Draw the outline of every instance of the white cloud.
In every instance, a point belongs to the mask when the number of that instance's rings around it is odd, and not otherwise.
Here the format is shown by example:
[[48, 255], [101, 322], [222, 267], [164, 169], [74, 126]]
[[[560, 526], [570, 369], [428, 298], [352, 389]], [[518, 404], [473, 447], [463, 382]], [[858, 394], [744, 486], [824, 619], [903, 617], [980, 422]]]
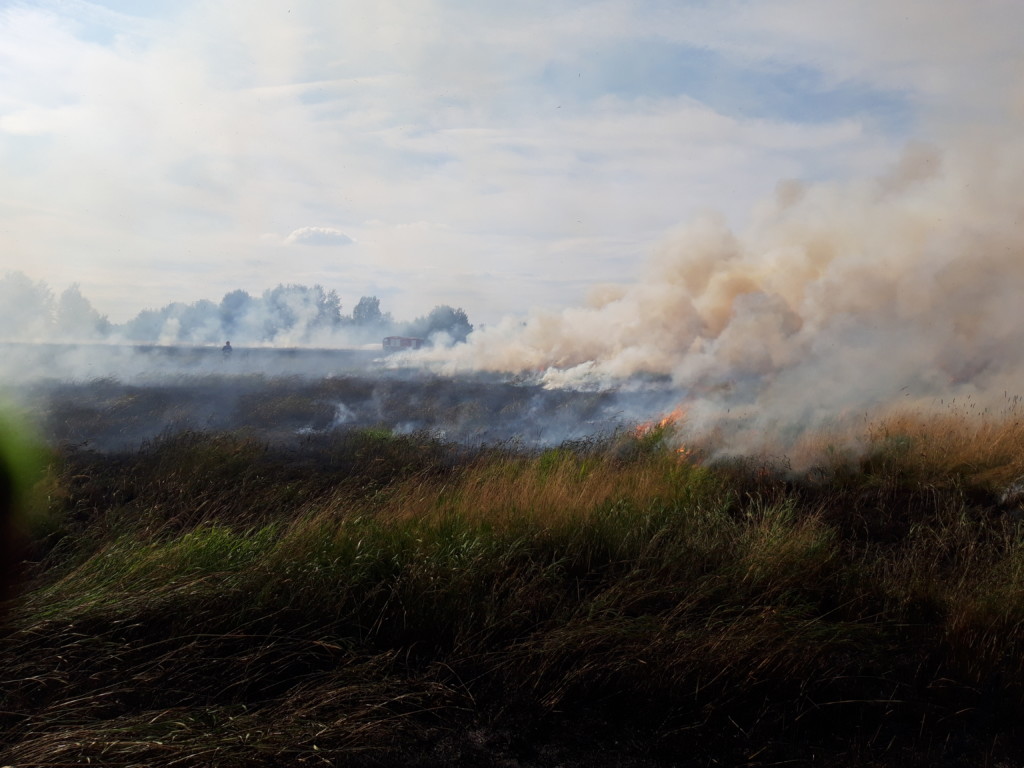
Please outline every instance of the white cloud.
[[338, 229], [328, 227], [308, 226], [293, 230], [286, 239], [286, 243], [293, 245], [297, 244], [301, 245], [332, 246], [348, 245], [354, 242], [351, 238]]

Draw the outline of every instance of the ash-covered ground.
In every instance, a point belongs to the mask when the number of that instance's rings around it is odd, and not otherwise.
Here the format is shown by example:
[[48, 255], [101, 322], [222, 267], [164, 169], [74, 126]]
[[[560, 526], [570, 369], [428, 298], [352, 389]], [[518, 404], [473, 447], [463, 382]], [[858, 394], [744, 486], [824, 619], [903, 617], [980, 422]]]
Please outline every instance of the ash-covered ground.
[[364, 350], [239, 349], [226, 360], [218, 350], [174, 348], [95, 349], [69, 348], [25, 348], [15, 351], [38, 372], [10, 388], [15, 399], [30, 413], [46, 441], [104, 451], [132, 450], [160, 436], [186, 431], [241, 432], [275, 444], [295, 442], [340, 430], [377, 427], [399, 434], [426, 432], [441, 439], [468, 444], [512, 442], [528, 448], [602, 436], [670, 410], [679, 394], [664, 382], [650, 381], [626, 390], [583, 391], [549, 389], [527, 378], [493, 374], [475, 374], [447, 377], [419, 370], [385, 367], [381, 353]]

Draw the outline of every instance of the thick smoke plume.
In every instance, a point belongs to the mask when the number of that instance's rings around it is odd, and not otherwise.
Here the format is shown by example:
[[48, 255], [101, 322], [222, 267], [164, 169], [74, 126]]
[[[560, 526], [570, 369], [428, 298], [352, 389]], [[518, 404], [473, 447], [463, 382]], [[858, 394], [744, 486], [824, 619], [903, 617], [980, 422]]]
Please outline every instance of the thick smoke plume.
[[691, 425], [728, 424], [750, 437], [770, 426], [793, 430], [898, 401], [936, 402], [946, 396], [969, 395], [986, 405], [1020, 389], [1024, 367], [1024, 155], [1019, 142], [946, 149], [914, 144], [885, 176], [843, 186], [786, 183], [757, 211], [749, 231], [738, 235], [719, 218], [707, 216], [671, 236], [655, 254], [642, 278], [633, 284], [606, 286], [594, 291], [587, 306], [559, 312], [536, 312], [525, 322], [511, 321], [472, 334], [469, 345], [420, 353], [420, 357], [445, 371], [476, 370], [531, 372], [550, 387], [611, 386], [642, 373], [669, 377], [688, 408]]

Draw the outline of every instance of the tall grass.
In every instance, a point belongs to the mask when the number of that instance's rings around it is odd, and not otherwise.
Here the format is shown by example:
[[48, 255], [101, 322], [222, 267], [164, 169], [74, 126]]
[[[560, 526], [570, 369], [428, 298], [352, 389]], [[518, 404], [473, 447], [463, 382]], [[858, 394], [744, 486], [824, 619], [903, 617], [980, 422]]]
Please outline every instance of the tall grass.
[[706, 466], [676, 448], [670, 431], [571, 444], [538, 453], [503, 446], [469, 451], [424, 435], [398, 436], [373, 428], [275, 450], [243, 436], [194, 433], [165, 437], [132, 454], [99, 455], [75, 450], [56, 457], [37, 491], [47, 522], [37, 530], [36, 561], [0, 641], [0, 760], [12, 764], [226, 765], [279, 764], [616, 764], [608, 751], [618, 749], [633, 764], [774, 764], [783, 759], [844, 765], [1019, 764], [1015, 721], [1024, 713], [1024, 532], [999, 497], [1018, 469], [1018, 427], [967, 414], [931, 421], [894, 413], [867, 425], [855, 453], [820, 448], [816, 474], [758, 460]]

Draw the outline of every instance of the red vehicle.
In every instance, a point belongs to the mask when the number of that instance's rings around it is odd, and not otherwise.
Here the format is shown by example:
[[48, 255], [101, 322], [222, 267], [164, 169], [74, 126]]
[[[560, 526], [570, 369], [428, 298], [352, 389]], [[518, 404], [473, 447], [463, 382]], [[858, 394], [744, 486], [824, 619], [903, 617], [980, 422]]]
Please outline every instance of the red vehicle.
[[420, 349], [425, 342], [423, 338], [395, 336], [388, 336], [383, 339], [383, 349], [386, 351], [396, 351]]

